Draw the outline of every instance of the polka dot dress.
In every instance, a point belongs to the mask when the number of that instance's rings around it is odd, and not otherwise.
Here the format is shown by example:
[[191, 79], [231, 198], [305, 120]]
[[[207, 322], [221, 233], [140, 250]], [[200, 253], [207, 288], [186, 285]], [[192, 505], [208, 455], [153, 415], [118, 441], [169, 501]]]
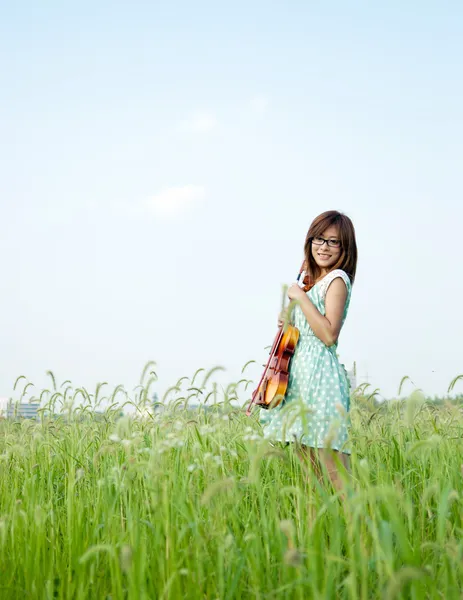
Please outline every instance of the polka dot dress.
[[[300, 335], [294, 354], [291, 360], [288, 385], [285, 397], [278, 407], [271, 409], [260, 409], [259, 419], [266, 439], [283, 442], [297, 441], [306, 446], [316, 448], [329, 448], [349, 454], [348, 437], [350, 398], [349, 380], [344, 366], [339, 363], [336, 352], [337, 345], [328, 347], [316, 337], [299, 306], [295, 306], [290, 321], [298, 328]], [[339, 277], [344, 280], [348, 293], [343, 318], [343, 324], [348, 311], [351, 294], [351, 284], [348, 276], [343, 270], [333, 270], [317, 283], [307, 294], [321, 314], [325, 315], [325, 299], [328, 288], [334, 279]]]

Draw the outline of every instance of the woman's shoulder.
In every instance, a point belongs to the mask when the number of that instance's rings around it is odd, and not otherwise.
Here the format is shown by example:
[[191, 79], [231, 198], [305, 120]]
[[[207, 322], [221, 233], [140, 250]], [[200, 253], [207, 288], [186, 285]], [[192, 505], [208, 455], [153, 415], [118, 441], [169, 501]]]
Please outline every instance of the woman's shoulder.
[[345, 271], [341, 269], [334, 269], [327, 274], [320, 282], [320, 293], [322, 297], [325, 297], [329, 286], [335, 279], [340, 278], [343, 280], [349, 293], [351, 289], [351, 283], [349, 275]]

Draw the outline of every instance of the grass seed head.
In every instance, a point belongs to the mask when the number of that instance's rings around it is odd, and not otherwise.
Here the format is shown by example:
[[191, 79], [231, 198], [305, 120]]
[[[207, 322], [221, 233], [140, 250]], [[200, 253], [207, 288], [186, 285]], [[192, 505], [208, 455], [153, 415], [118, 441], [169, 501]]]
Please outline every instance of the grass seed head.
[[132, 557], [133, 555], [131, 546], [127, 545], [123, 545], [121, 549], [120, 554], [120, 561], [121, 569], [125, 574], [129, 571], [132, 565]]

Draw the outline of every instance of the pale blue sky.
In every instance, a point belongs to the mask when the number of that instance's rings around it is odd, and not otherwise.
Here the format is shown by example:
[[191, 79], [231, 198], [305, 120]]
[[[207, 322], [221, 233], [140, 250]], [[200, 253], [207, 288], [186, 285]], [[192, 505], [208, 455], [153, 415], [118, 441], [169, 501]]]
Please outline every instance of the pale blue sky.
[[[98, 380], [134, 386], [147, 359], [158, 361], [159, 391], [200, 367], [226, 366], [226, 381], [235, 380], [247, 360], [265, 361], [276, 331], [282, 283], [292, 284], [301, 263], [304, 237], [313, 217], [330, 208], [347, 212], [356, 227], [359, 251], [358, 275], [348, 318], [340, 337], [339, 354], [348, 369], [356, 359], [360, 371], [387, 396], [395, 394], [402, 376], [408, 375], [429, 394], [444, 394], [452, 377], [463, 372], [461, 298], [463, 294], [461, 259], [463, 132], [463, 8], [460, 2], [280, 2], [123, 2], [35, 3], [0, 3], [0, 206], [2, 273], [0, 324], [0, 396], [10, 395], [15, 378], [22, 373], [39, 386], [46, 384], [45, 371], [51, 368], [59, 378], [92, 388]], [[248, 374], [260, 376], [260, 366]]]

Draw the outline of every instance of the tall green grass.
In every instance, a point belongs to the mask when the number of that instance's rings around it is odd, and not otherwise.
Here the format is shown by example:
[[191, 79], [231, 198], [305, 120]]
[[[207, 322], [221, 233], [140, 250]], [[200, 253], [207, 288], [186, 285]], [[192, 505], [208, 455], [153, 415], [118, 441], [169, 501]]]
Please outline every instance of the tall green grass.
[[[0, 422], [0, 598], [75, 599], [132, 599], [337, 598], [369, 600], [373, 598], [461, 598], [463, 580], [462, 493], [463, 416], [461, 407], [450, 402], [434, 407], [415, 391], [408, 400], [377, 406], [366, 394], [352, 401], [352, 469], [343, 498], [336, 495], [327, 481], [319, 483], [308, 464], [301, 463], [293, 447], [273, 446], [263, 440], [258, 422], [229, 401], [249, 396], [247, 379], [219, 391], [211, 373], [181, 381], [167, 393], [172, 400], [168, 411], [141, 414], [156, 372], [146, 368], [139, 388], [129, 395], [120, 386], [104, 397], [101, 384], [94, 393], [73, 389], [69, 381], [59, 387], [51, 373], [51, 388], [35, 396], [45, 406], [42, 422], [14, 420]], [[207, 399], [208, 411], [184, 409], [197, 398]], [[131, 403], [132, 415], [119, 416], [122, 402]], [[26, 380], [19, 380], [16, 387], [24, 402]], [[107, 406], [101, 415], [93, 413], [100, 406]]]

